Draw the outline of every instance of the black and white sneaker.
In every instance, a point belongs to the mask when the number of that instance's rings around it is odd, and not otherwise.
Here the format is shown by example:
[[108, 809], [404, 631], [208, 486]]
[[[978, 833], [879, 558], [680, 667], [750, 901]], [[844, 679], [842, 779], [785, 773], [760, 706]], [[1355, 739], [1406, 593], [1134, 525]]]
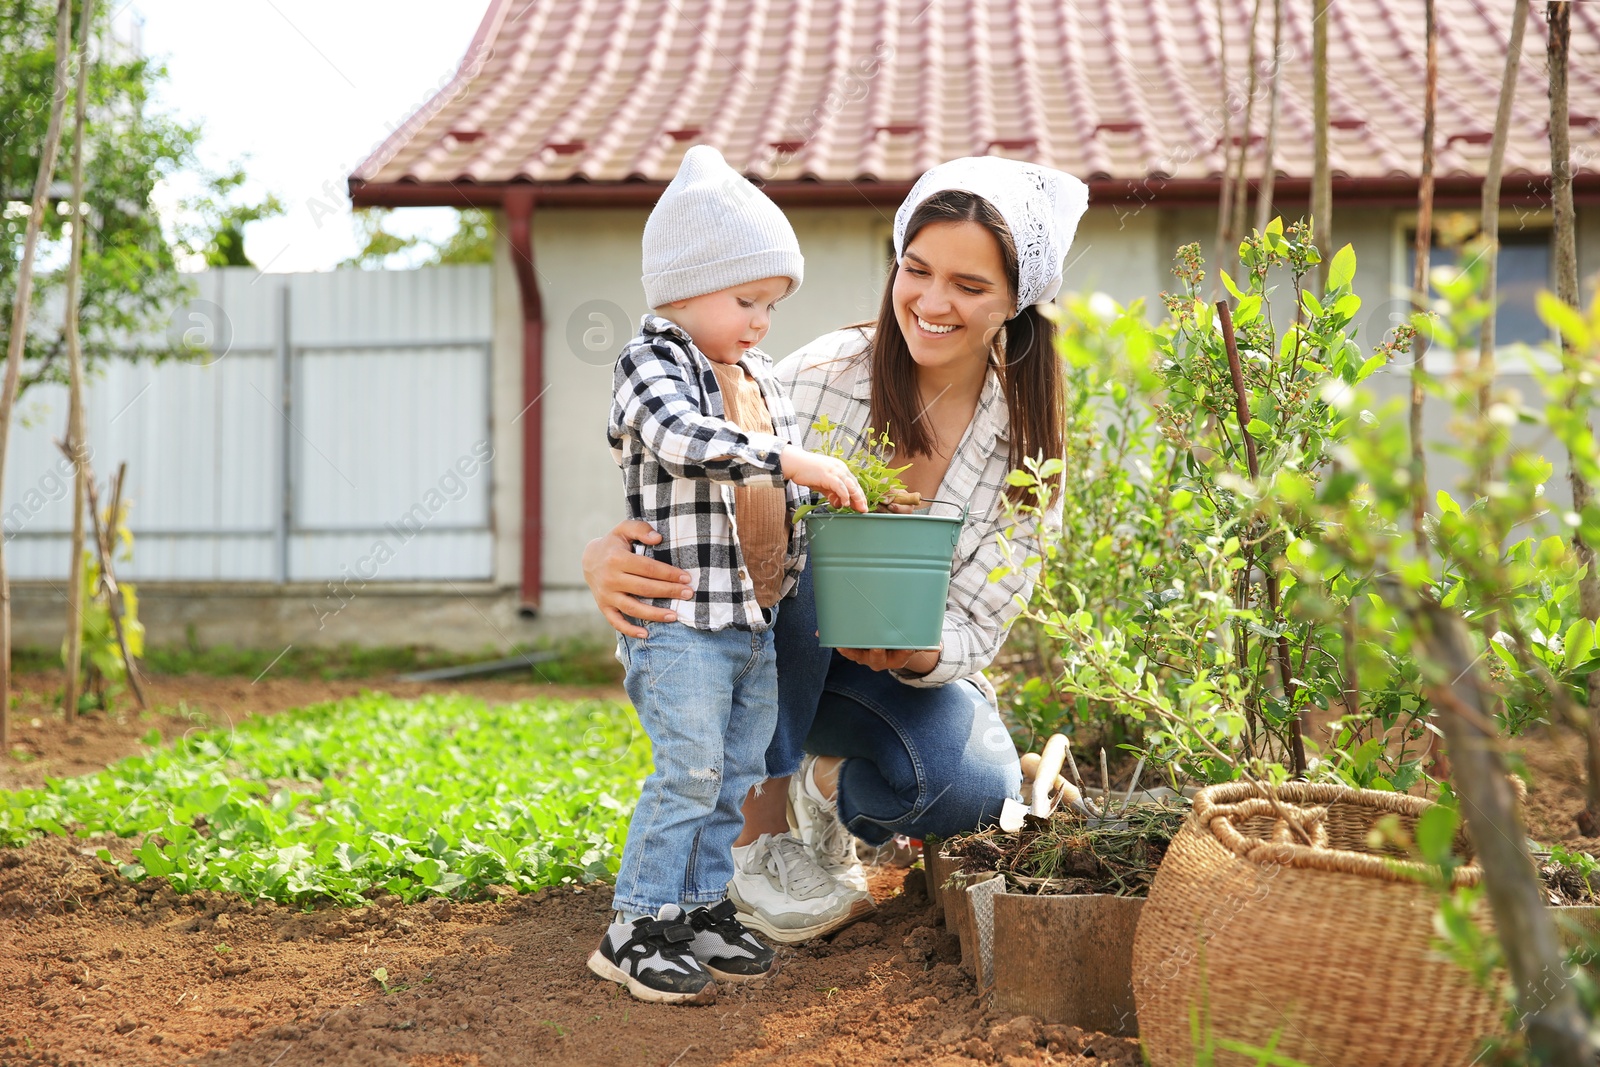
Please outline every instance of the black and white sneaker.
[[686, 920], [695, 933], [691, 948], [694, 957], [717, 979], [736, 983], [756, 980], [774, 973], [777, 967], [774, 951], [764, 944], [739, 921], [733, 901], [725, 899], [715, 904], [698, 907], [689, 913]]
[[599, 946], [588, 959], [588, 968], [598, 976], [625, 986], [633, 996], [644, 1001], [663, 1003], [708, 1004], [716, 1000], [716, 987], [712, 976], [690, 950], [697, 937], [695, 929], [685, 922], [682, 909], [677, 904], [667, 904], [661, 908], [656, 918], [641, 918], [630, 924], [615, 922], [610, 925]]

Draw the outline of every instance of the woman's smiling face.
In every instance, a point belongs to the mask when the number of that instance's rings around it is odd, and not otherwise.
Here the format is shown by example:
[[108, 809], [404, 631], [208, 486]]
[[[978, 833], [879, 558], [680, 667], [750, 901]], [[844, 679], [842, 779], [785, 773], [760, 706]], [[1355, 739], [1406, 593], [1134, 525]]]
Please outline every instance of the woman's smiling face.
[[992, 338], [1014, 312], [1014, 297], [1006, 277], [1000, 246], [994, 235], [980, 223], [939, 221], [924, 225], [905, 247], [893, 285], [893, 302], [896, 318], [914, 361], [923, 368], [953, 367], [974, 360], [986, 363]]

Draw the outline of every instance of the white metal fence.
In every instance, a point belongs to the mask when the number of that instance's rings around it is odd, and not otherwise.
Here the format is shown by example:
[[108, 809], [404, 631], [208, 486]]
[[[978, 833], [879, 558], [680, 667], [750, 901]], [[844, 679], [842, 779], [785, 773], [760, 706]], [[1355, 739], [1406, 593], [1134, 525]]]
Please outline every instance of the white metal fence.
[[[172, 333], [210, 345], [210, 360], [112, 364], [86, 388], [91, 459], [102, 484], [125, 460], [135, 558], [122, 570], [131, 579], [207, 581], [404, 580], [487, 579], [492, 568], [490, 392], [492, 268], [475, 264], [404, 271], [274, 275], [233, 267], [196, 275], [197, 296], [172, 316]], [[21, 580], [65, 578], [71, 521], [68, 468], [55, 441], [64, 436], [67, 398], [63, 387], [41, 386], [23, 395], [8, 461], [3, 512], [11, 575]]]

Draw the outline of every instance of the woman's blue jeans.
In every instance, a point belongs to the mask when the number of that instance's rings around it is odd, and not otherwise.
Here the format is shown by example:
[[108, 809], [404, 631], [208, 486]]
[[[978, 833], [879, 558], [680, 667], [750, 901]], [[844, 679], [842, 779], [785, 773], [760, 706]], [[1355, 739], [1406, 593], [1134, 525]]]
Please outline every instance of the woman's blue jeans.
[[968, 831], [996, 821], [1006, 797], [1020, 798], [1021, 771], [1015, 747], [997, 711], [970, 680], [932, 688], [908, 687], [886, 672], [870, 670], [819, 644], [810, 563], [806, 566], [794, 596], [784, 601], [775, 629], [778, 688], [778, 724], [765, 758], [768, 777], [782, 777], [796, 772], [804, 752], [845, 758], [839, 776], [838, 804], [842, 821], [856, 836], [871, 844], [882, 844], [898, 833], [917, 839]]

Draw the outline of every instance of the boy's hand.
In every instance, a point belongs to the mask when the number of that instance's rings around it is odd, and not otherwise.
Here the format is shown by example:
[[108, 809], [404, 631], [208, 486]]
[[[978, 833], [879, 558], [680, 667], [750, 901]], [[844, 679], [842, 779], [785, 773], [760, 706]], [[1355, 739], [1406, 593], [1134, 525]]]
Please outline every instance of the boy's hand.
[[806, 451], [796, 446], [788, 445], [781, 452], [782, 472], [785, 478], [822, 493], [834, 508], [865, 512], [867, 508], [865, 496], [856, 478], [844, 462], [836, 458]]

